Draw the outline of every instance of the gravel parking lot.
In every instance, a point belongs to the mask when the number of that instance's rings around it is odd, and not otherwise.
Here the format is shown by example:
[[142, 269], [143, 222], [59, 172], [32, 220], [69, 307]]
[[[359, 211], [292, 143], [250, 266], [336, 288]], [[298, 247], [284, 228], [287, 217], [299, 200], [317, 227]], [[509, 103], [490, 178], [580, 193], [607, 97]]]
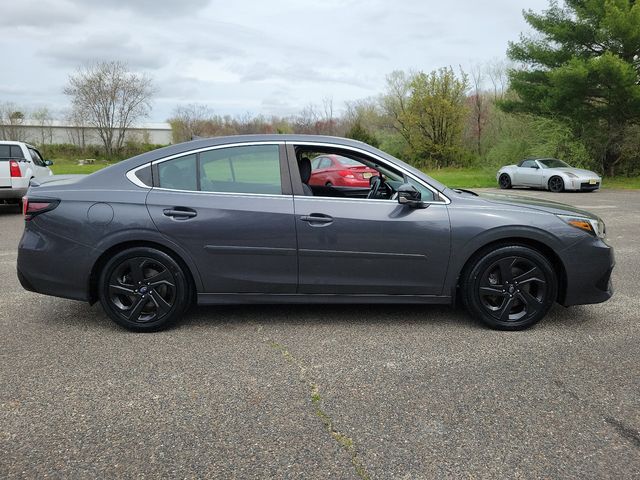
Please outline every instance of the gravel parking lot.
[[565, 308], [556, 305], [544, 321], [526, 332], [493, 332], [474, 322], [461, 309], [417, 306], [259, 306], [194, 308], [179, 328], [156, 334], [132, 334], [115, 326], [99, 307], [30, 293], [21, 288], [15, 274], [16, 248], [24, 223], [14, 207], [0, 206], [0, 478], [70, 477], [369, 478], [640, 478], [640, 191], [604, 191], [584, 194], [513, 191], [520, 195], [540, 196], [580, 206], [598, 213], [607, 223], [610, 243], [616, 247], [615, 297], [605, 304]]

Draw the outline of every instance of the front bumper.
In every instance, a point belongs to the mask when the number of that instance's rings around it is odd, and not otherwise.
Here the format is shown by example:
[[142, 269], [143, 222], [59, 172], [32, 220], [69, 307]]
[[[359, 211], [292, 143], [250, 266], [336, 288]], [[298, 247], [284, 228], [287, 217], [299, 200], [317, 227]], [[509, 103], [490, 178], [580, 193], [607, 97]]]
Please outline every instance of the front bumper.
[[[566, 188], [576, 191], [591, 191], [598, 190], [601, 186], [601, 179], [599, 178], [596, 179], [590, 178], [578, 178], [570, 180], [570, 185], [566, 186]], [[591, 183], [594, 179], [596, 183]]]
[[589, 237], [564, 251], [562, 255], [566, 273], [566, 286], [558, 302], [565, 306], [600, 303], [609, 299], [613, 294], [613, 288], [611, 280], [611, 275], [615, 264], [614, 249], [600, 239]]

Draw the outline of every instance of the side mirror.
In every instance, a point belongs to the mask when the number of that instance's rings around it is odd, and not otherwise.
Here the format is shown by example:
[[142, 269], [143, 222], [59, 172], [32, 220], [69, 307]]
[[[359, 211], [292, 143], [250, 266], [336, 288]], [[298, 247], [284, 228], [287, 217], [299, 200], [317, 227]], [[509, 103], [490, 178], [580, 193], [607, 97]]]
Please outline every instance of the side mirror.
[[49, 160], [44, 160], [44, 164], [47, 166], [52, 166], [54, 164], [53, 161]]
[[541, 168], [537, 165], [534, 165], [530, 167], [533, 169], [537, 169]]
[[397, 194], [397, 199], [399, 204], [409, 206], [413, 208], [425, 208], [428, 206], [423, 202], [421, 200], [421, 193], [412, 185], [408, 183], [404, 183], [398, 187]]

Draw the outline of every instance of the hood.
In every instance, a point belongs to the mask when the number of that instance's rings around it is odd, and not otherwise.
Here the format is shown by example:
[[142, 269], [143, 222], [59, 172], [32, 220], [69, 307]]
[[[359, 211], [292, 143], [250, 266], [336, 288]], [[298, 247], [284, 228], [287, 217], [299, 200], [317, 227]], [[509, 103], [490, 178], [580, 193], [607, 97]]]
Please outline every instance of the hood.
[[479, 198], [492, 203], [525, 207], [554, 214], [571, 215], [578, 215], [594, 219], [600, 218], [591, 212], [558, 202], [550, 201], [536, 198], [512, 195], [485, 193], [478, 193]]
[[558, 168], [548, 169], [551, 170], [558, 171], [566, 173], [572, 173], [576, 175], [583, 176], [594, 177], [599, 177], [599, 175], [592, 171], [577, 168], [569, 167], [561, 167], [563, 168]]

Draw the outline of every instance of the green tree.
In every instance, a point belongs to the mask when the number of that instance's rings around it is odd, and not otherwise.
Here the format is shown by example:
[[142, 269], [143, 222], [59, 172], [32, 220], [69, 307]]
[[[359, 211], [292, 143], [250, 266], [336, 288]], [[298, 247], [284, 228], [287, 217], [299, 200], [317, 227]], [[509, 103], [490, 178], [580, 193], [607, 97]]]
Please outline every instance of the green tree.
[[565, 0], [563, 7], [553, 0], [549, 9], [539, 14], [531, 11], [524, 12], [525, 19], [539, 34], [531, 37], [522, 36], [519, 42], [509, 44], [508, 55], [511, 59], [524, 65], [522, 69], [510, 71], [511, 86], [517, 94], [517, 99], [503, 102], [502, 107], [508, 111], [531, 113], [559, 119], [570, 125], [574, 133], [589, 145], [600, 169], [611, 176], [622, 159], [623, 147], [629, 126], [640, 122], [640, 4], [633, 0]]
[[350, 129], [346, 132], [345, 136], [349, 138], [363, 142], [375, 147], [379, 147], [380, 143], [376, 136], [367, 130], [362, 124], [361, 119], [356, 119]]
[[468, 109], [466, 103], [466, 92], [468, 88], [467, 75], [462, 72], [459, 77], [449, 66], [429, 73], [419, 72], [406, 75], [402, 72], [394, 72], [387, 78], [387, 93], [383, 98], [382, 104], [384, 109], [394, 121], [394, 127], [407, 142], [411, 155], [416, 163], [429, 165], [437, 168], [457, 163], [462, 135]]

